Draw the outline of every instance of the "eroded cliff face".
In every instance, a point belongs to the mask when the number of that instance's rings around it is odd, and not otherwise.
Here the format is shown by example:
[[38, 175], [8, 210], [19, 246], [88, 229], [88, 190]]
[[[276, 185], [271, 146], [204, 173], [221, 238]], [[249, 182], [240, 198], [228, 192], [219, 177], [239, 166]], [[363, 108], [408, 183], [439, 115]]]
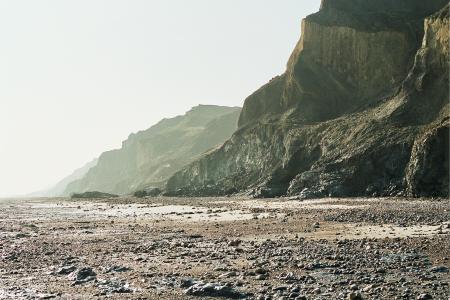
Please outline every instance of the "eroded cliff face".
[[415, 142], [407, 171], [407, 186], [408, 194], [412, 196], [446, 196], [449, 189], [449, 150], [450, 122], [448, 118], [441, 123], [429, 129], [421, 136]]
[[106, 152], [101, 155], [96, 166], [90, 169], [84, 177], [69, 184], [63, 194], [67, 195], [91, 191], [98, 191], [117, 194], [125, 194], [150, 187], [161, 187], [170, 176], [205, 152], [220, 145], [230, 137], [237, 127], [237, 120], [240, 113], [240, 108], [205, 105], [200, 105], [192, 109], [184, 115], [162, 121], [148, 129], [132, 135], [122, 144], [122, 148]]
[[[426, 93], [428, 99], [435, 99], [431, 102], [435, 108], [431, 112], [432, 121], [430, 125], [426, 126], [415, 141], [410, 161], [407, 168], [406, 178], [408, 194], [412, 196], [437, 196], [448, 195], [449, 187], [449, 163], [450, 112], [448, 91], [449, 77], [449, 11], [447, 7], [435, 15], [425, 20], [425, 34], [422, 47], [416, 56], [415, 76], [415, 81], [409, 85], [418, 93]], [[416, 107], [424, 107], [418, 103], [414, 103]]]
[[441, 0], [431, 1], [426, 4], [415, 1], [399, 1], [389, 0], [370, 3], [366, 0], [352, 1], [323, 1], [321, 10], [303, 20], [301, 38], [289, 60], [285, 74], [273, 80], [246, 100], [239, 122], [240, 126], [265, 118], [277, 118], [281, 114], [283, 118], [290, 118], [297, 122], [309, 123], [329, 120], [371, 104], [383, 97], [391, 95], [404, 79], [412, 65], [415, 52], [420, 46], [423, 30], [423, 19], [441, 8], [447, 3]]
[[[321, 11], [305, 19], [302, 24], [302, 36], [289, 61], [285, 74], [277, 77], [246, 99], [239, 121], [239, 130], [219, 149], [206, 155], [171, 177], [167, 185], [167, 194], [192, 195], [212, 195], [248, 192], [256, 196], [298, 195], [302, 197], [385, 195], [448, 195], [448, 170], [441, 167], [448, 158], [448, 149], [442, 150], [441, 145], [448, 145], [445, 133], [448, 115], [448, 12], [447, 1], [385, 0], [380, 1], [360, 0], [323, 1]], [[440, 181], [431, 187], [423, 188], [438, 177]]]

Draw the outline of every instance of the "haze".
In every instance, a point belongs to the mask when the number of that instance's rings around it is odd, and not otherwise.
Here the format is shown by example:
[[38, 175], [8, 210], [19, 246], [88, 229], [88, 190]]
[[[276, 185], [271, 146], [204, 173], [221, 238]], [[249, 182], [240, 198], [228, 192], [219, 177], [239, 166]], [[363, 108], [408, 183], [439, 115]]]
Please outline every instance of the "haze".
[[301, 18], [319, 9], [319, 0], [311, 1], [285, 0], [281, 1], [243, 0], [214, 1], [208, 0], [162, 0], [158, 1], [124, 0], [35, 1], [31, 0], [0, 1], [0, 35], [2, 39], [0, 52], [0, 196], [21, 195], [48, 187], [106, 150], [120, 147], [121, 143], [130, 133], [147, 128], [161, 119], [184, 113], [191, 107], [200, 104], [212, 104], [232, 106], [242, 106], [244, 99], [272, 77], [283, 72], [289, 55], [299, 38]]

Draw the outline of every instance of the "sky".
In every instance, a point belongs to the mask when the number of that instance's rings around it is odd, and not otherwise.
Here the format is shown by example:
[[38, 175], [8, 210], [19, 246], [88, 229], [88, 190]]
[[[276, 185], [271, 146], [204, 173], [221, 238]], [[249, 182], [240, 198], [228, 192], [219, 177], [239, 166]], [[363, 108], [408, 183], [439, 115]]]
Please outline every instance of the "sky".
[[1, 0], [0, 8], [0, 196], [21, 195], [47, 188], [105, 151], [118, 148], [130, 133], [148, 128], [163, 118], [182, 114], [198, 104], [211, 104], [242, 107], [245, 98], [273, 77], [284, 72], [288, 57], [299, 39], [301, 19], [318, 10], [320, 0], [76, 0]]

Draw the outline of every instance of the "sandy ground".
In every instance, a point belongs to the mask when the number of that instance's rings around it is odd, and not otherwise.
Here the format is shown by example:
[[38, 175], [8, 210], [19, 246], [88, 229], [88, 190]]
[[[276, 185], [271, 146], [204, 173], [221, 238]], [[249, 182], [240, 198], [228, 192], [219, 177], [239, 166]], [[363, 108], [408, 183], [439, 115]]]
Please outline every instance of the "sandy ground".
[[450, 299], [450, 200], [384, 199], [326, 199], [307, 201], [290, 201], [286, 199], [186, 198], [119, 198], [106, 200], [75, 201], [67, 199], [38, 199], [0, 200], [0, 299], [212, 299], [217, 298], [282, 299]]

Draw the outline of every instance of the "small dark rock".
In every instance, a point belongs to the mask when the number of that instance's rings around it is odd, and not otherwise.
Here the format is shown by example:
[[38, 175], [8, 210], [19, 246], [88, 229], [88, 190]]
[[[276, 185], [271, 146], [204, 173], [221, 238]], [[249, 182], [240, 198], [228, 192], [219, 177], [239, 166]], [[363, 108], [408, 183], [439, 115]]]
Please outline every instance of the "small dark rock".
[[363, 298], [361, 294], [362, 293], [356, 292], [351, 292], [353, 293], [349, 293], [348, 296], [348, 300], [363, 300]]
[[63, 275], [67, 275], [71, 273], [76, 270], [76, 267], [74, 266], [64, 266], [60, 268], [56, 271], [56, 274]]
[[74, 271], [68, 275], [69, 280], [75, 281], [75, 284], [80, 284], [95, 280], [97, 275], [93, 270], [93, 269], [89, 267], [85, 267]]
[[430, 272], [437, 273], [447, 273], [449, 272], [449, 268], [445, 266], [436, 266], [432, 268], [431, 267]]

